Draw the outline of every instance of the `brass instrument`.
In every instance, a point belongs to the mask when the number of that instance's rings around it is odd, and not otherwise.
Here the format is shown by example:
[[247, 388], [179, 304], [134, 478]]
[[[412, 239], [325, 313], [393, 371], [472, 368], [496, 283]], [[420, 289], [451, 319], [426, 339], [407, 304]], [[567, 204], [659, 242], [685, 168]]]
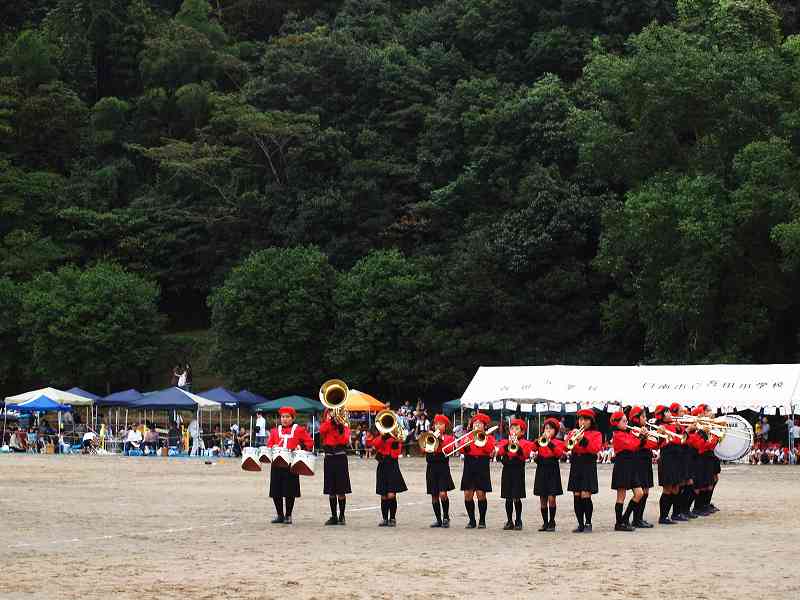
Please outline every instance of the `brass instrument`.
[[722, 418], [698, 417], [686, 415], [672, 419], [677, 423], [686, 426], [693, 426], [697, 429], [716, 436], [720, 439], [727, 435], [744, 439], [750, 439], [750, 435], [747, 433], [730, 426], [726, 419]]
[[423, 452], [429, 454], [434, 453], [438, 450], [441, 443], [441, 433], [437, 430], [432, 432], [430, 431], [423, 432], [418, 439], [418, 445]]
[[460, 451], [463, 448], [472, 443], [473, 443], [478, 447], [483, 447], [487, 443], [488, 435], [498, 429], [497, 425], [492, 427], [485, 431], [472, 430], [449, 443], [445, 447], [450, 449], [446, 451], [443, 450], [445, 455], [449, 457]]
[[398, 417], [396, 413], [389, 409], [384, 409], [377, 414], [375, 418], [375, 424], [379, 433], [383, 434], [387, 434], [401, 442], [405, 441], [408, 433], [400, 426]]
[[[634, 433], [638, 437], [653, 438], [665, 440], [669, 440], [671, 438], [665, 433], [673, 433], [666, 430], [662, 432], [661, 428], [650, 428], [627, 425], [626, 429]], [[680, 437], [678, 433], [673, 435]]]
[[566, 443], [566, 450], [571, 451], [575, 446], [584, 436], [586, 430], [585, 427], [581, 427], [576, 430], [572, 431]]
[[345, 405], [349, 392], [349, 388], [343, 381], [336, 379], [330, 379], [323, 383], [319, 391], [319, 398], [322, 404], [330, 410], [332, 418], [343, 426], [349, 427], [349, 415]]
[[516, 453], [520, 450], [520, 446], [518, 442], [517, 436], [509, 436], [509, 440], [507, 446], [507, 452], [512, 454]]

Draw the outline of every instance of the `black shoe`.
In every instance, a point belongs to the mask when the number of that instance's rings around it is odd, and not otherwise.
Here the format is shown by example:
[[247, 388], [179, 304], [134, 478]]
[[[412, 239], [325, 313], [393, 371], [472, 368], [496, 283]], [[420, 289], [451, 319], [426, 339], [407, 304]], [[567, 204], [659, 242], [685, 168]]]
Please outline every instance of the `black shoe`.
[[477, 527], [477, 525], [475, 521], [469, 521], [467, 525], [464, 527], [467, 529], [473, 529]]
[[338, 525], [339, 521], [336, 516], [332, 516], [323, 524], [327, 526], [334, 525]]
[[503, 527], [503, 530], [508, 531], [508, 530], [512, 530], [514, 529], [514, 525], [512, 521], [507, 521]]
[[702, 516], [700, 512], [696, 510], [693, 510], [689, 512], [689, 517], [695, 519], [700, 517], [701, 516]]
[[676, 524], [668, 517], [663, 517], [659, 518], [658, 523], [661, 525], [669, 525]]
[[341, 515], [338, 519], [338, 525], [346, 525], [346, 520], [344, 515]]
[[548, 529], [549, 523], [543, 523], [543, 524], [537, 531], [541, 532], [545, 532], [549, 530]]
[[550, 521], [547, 526], [547, 527], [546, 531], [551, 532], [557, 531], [556, 530], [556, 524], [554, 521]]
[[719, 512], [719, 509], [713, 504], [709, 504], [707, 508], [709, 512], [714, 513]]
[[430, 528], [440, 528], [442, 527], [442, 523], [439, 521], [433, 521], [435, 522], [431, 523]]
[[381, 527], [387, 527], [389, 526], [389, 522], [388, 519], [383, 519], [382, 521], [378, 523], [378, 526]]
[[673, 515], [671, 518], [673, 522], [687, 522], [688, 518], [681, 514], [676, 514], [678, 515]]
[[614, 529], [615, 531], [630, 532], [634, 531], [634, 530], [629, 524], [625, 523], [620, 523], [622, 524], [616, 524]]
[[591, 533], [592, 531], [592, 524], [590, 523], [586, 523], [584, 527], [584, 532], [587, 533]]
[[689, 513], [685, 513], [685, 516], [689, 519], [697, 519], [698, 517], [698, 515], [693, 512], [695, 511], [690, 511]]
[[282, 516], [278, 516], [271, 520], [271, 523], [276, 524], [281, 524], [285, 522], [285, 518]]
[[292, 524], [292, 517], [290, 516], [286, 516], [283, 523], [289, 525]]
[[390, 518], [388, 524], [389, 527], [396, 527], [396, 519], [392, 518]]
[[638, 526], [641, 528], [651, 528], [655, 527], [652, 524], [647, 521], [643, 519], [641, 519]]
[[514, 529], [519, 531], [523, 529], [523, 525], [521, 520], [517, 520], [514, 524]]
[[573, 533], [583, 533], [585, 530], [585, 526], [578, 525], [575, 529], [572, 530]]
[[444, 518], [442, 522], [442, 528], [449, 528], [450, 524], [450, 520], [448, 518]]
[[632, 527], [637, 528], [643, 528], [643, 526], [639, 520], [634, 520], [632, 523]]
[[485, 529], [486, 528], [486, 524], [484, 520], [480, 520], [477, 526], [477, 528], [481, 529]]

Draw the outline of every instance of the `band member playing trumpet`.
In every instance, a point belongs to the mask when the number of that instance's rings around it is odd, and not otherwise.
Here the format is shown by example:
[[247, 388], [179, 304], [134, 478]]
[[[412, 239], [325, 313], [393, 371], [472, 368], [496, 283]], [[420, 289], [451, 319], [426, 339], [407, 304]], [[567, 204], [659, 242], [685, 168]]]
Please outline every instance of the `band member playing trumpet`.
[[[509, 438], [498, 443], [496, 454], [503, 466], [501, 478], [501, 498], [505, 499], [505, 505], [507, 521], [503, 528], [505, 530], [522, 530], [522, 498], [526, 498], [525, 471], [525, 464], [532, 451], [532, 444], [523, 438], [526, 428], [525, 420], [515, 418], [510, 420]], [[513, 511], [516, 511], [516, 519], [512, 519]]]
[[345, 525], [346, 494], [352, 493], [346, 449], [350, 439], [350, 428], [343, 423], [341, 419], [336, 419], [330, 410], [326, 409], [323, 414], [319, 430], [321, 443], [325, 453], [324, 464], [324, 478], [323, 493], [329, 497], [331, 516], [324, 525]]
[[[652, 463], [653, 459], [653, 450], [658, 449], [660, 445], [658, 441], [649, 437], [647, 442], [636, 451], [636, 463], [643, 492], [642, 497], [634, 514], [632, 523], [634, 528], [653, 528], [652, 524], [645, 520], [644, 516], [646, 508], [646, 503], [649, 497], [649, 490], [653, 487], [654, 483]], [[628, 413], [628, 419], [631, 424], [643, 430], [647, 428], [646, 410], [639, 406], [632, 406]]]
[[573, 492], [574, 510], [579, 525], [572, 531], [576, 533], [592, 531], [593, 502], [591, 496], [599, 491], [597, 472], [597, 455], [602, 446], [602, 435], [596, 428], [596, 417], [593, 409], [582, 409], [577, 412], [578, 429], [573, 431], [567, 441], [567, 445], [571, 446], [570, 471], [567, 490]]
[[[464, 455], [464, 464], [460, 488], [464, 492], [465, 504], [469, 519], [466, 529], [486, 528], [485, 519], [488, 505], [485, 494], [492, 491], [490, 472], [490, 458], [494, 453], [495, 441], [493, 436], [487, 434], [484, 445], [479, 445], [474, 442], [466, 444], [460, 450]], [[469, 421], [468, 428], [472, 430], [470, 439], [474, 439], [476, 435], [484, 434], [487, 426], [492, 421], [488, 415], [478, 412]], [[476, 524], [474, 495], [478, 498], [479, 519]]]
[[389, 433], [380, 434], [376, 432], [367, 438], [367, 444], [375, 450], [375, 457], [378, 462], [376, 473], [376, 493], [381, 496], [381, 508], [382, 520], [378, 525], [382, 527], [396, 527], [397, 500], [396, 494], [407, 491], [407, 487], [399, 467], [398, 459], [402, 452], [403, 442]]
[[[271, 523], [280, 523], [291, 524], [293, 507], [296, 498], [301, 496], [300, 489], [299, 475], [292, 473], [289, 468], [276, 467], [273, 461], [270, 472], [270, 479], [269, 496], [273, 499], [277, 513], [276, 517]], [[313, 440], [305, 428], [293, 422], [297, 413], [293, 407], [282, 407], [278, 410], [281, 424], [271, 430], [267, 443], [267, 447], [280, 447], [290, 450], [294, 450], [301, 447], [309, 451], [313, 449]]]
[[537, 465], [534, 483], [534, 495], [539, 497], [543, 524], [539, 531], [553, 532], [556, 528], [555, 518], [556, 510], [556, 496], [563, 495], [563, 490], [561, 481], [559, 461], [565, 450], [564, 442], [555, 438], [561, 425], [556, 418], [549, 418], [544, 421], [542, 435], [537, 446], [533, 449], [537, 452], [536, 461]]
[[450, 472], [449, 457], [444, 454], [443, 447], [454, 442], [454, 436], [446, 434], [446, 430], [450, 423], [449, 417], [438, 413], [434, 418], [434, 424], [435, 432], [438, 442], [435, 449], [431, 452], [426, 452], [426, 480], [427, 494], [431, 496], [435, 520], [430, 527], [449, 528], [449, 502], [448, 491], [455, 489], [455, 485]]
[[[702, 516], [707, 516], [713, 512], [708, 509], [717, 475], [715, 471], [715, 456], [713, 451], [720, 439], [713, 433], [698, 428], [689, 435], [688, 443], [697, 453], [694, 472], [695, 515]], [[692, 411], [692, 416], [706, 416], [706, 405], [700, 405]]]
[[[615, 454], [615, 460], [612, 475], [611, 488], [617, 491], [615, 507], [616, 522], [614, 531], [634, 531], [630, 524], [630, 516], [636, 512], [643, 493], [640, 477], [637, 467], [636, 454], [645, 441], [628, 431], [628, 423], [625, 414], [621, 411], [616, 411], [611, 415], [610, 424], [616, 429], [613, 433], [613, 446]], [[623, 513], [623, 508], [627, 490], [632, 490], [633, 495]]]
[[[682, 449], [682, 441], [678, 437], [672, 436], [661, 449], [658, 465], [658, 476], [659, 484], [662, 488], [662, 494], [659, 501], [660, 511], [659, 524], [670, 525], [678, 521], [688, 520], [680, 514], [676, 514], [676, 519], [669, 519], [670, 508], [674, 506], [680, 506], [681, 500], [679, 495], [680, 487], [686, 480], [688, 473], [688, 468], [685, 462], [686, 456]], [[676, 434], [682, 433], [682, 428], [673, 422], [671, 410], [667, 407], [659, 404], [654, 411], [655, 421], [664, 431]]]

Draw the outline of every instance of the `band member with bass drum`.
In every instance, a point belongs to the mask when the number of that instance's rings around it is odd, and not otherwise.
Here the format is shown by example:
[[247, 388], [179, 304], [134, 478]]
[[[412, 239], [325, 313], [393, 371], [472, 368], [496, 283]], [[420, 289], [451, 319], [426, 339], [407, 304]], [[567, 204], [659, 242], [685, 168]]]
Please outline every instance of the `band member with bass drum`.
[[[273, 460], [270, 471], [269, 497], [273, 498], [277, 514], [271, 523], [278, 523], [291, 524], [295, 499], [301, 496], [300, 488], [299, 475], [292, 473], [288, 467], [277, 466]], [[282, 407], [278, 410], [281, 424], [271, 430], [266, 446], [273, 448], [278, 447], [293, 451], [299, 448], [309, 451], [313, 450], [313, 440], [306, 429], [294, 422], [296, 411], [291, 407]]]
[[[485, 442], [481, 445], [474, 442], [464, 445], [460, 450], [464, 456], [464, 463], [460, 488], [464, 492], [465, 506], [469, 519], [466, 529], [486, 528], [486, 516], [488, 504], [485, 494], [492, 491], [490, 472], [490, 461], [495, 449], [495, 438], [491, 435], [486, 435]], [[468, 429], [472, 430], [471, 439], [484, 434], [491, 420], [488, 415], [478, 412], [469, 420]], [[477, 523], [475, 517], [475, 503], [474, 498], [477, 494], [478, 501], [479, 519]]]
[[[505, 499], [505, 506], [507, 521], [503, 528], [505, 530], [519, 530], [523, 529], [522, 516], [522, 498], [526, 497], [525, 469], [526, 463], [533, 449], [533, 444], [523, 438], [527, 425], [523, 419], [515, 418], [510, 420], [509, 438], [499, 441], [496, 454], [503, 466], [501, 478], [501, 498]], [[516, 512], [516, 518], [512, 520], [512, 511]]]
[[445, 432], [450, 425], [450, 421], [448, 417], [442, 414], [437, 414], [434, 418], [434, 429], [439, 443], [433, 452], [426, 452], [426, 493], [431, 496], [432, 504], [435, 520], [431, 525], [432, 528], [449, 528], [450, 521], [448, 492], [456, 488], [450, 471], [449, 458], [443, 451], [444, 447], [452, 444], [455, 438]]
[[596, 416], [594, 410], [586, 408], [577, 411], [578, 429], [574, 430], [567, 439], [567, 448], [571, 451], [570, 462], [570, 471], [567, 490], [573, 492], [574, 509], [578, 525], [572, 532], [579, 533], [592, 531], [592, 524], [593, 506], [592, 495], [598, 493], [599, 489], [597, 474], [597, 455], [602, 447], [602, 436], [596, 426]]
[[351, 433], [349, 426], [337, 419], [330, 410], [326, 409], [323, 414], [319, 430], [322, 447], [325, 453], [324, 462], [324, 474], [323, 493], [329, 497], [331, 516], [324, 525], [345, 525], [346, 494], [350, 494], [352, 490], [349, 474], [348, 460], [346, 452]]
[[547, 532], [554, 532], [556, 528], [555, 516], [556, 512], [556, 497], [563, 494], [559, 462], [565, 451], [565, 443], [555, 437], [561, 425], [558, 420], [552, 417], [544, 420], [542, 433], [534, 449], [537, 453], [535, 461], [537, 465], [534, 483], [534, 494], [540, 498], [540, 509], [544, 525], [538, 531]]
[[401, 473], [398, 460], [403, 451], [403, 441], [396, 438], [389, 433], [380, 434], [376, 431], [367, 438], [367, 444], [375, 450], [375, 458], [378, 462], [376, 473], [376, 493], [381, 496], [381, 511], [382, 519], [378, 526], [382, 527], [396, 527], [397, 499], [396, 495], [408, 489]]

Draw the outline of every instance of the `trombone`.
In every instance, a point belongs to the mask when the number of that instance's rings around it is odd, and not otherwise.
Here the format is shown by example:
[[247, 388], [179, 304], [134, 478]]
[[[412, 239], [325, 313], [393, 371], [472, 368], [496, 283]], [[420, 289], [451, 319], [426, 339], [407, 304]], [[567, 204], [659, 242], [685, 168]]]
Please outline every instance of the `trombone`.
[[572, 431], [566, 443], [566, 449], [569, 451], [573, 450], [576, 444], [584, 437], [585, 429], [583, 426], [578, 429]]
[[660, 439], [668, 441], [670, 438], [669, 434], [685, 440], [685, 434], [682, 436], [657, 427], [649, 423], [647, 427], [640, 427], [628, 425], [627, 424], [626, 429], [634, 433], [638, 437], [653, 438]]
[[337, 379], [331, 379], [324, 382], [320, 388], [319, 393], [319, 398], [322, 404], [330, 410], [333, 419], [342, 425], [349, 427], [349, 414], [345, 407], [349, 392], [349, 388], [344, 381]]
[[486, 431], [472, 430], [449, 443], [444, 447], [448, 448], [453, 447], [447, 451], [443, 450], [445, 455], [449, 457], [460, 451], [463, 448], [474, 442], [476, 447], [483, 447], [487, 442], [487, 436], [499, 428], [497, 426], [493, 426]]

